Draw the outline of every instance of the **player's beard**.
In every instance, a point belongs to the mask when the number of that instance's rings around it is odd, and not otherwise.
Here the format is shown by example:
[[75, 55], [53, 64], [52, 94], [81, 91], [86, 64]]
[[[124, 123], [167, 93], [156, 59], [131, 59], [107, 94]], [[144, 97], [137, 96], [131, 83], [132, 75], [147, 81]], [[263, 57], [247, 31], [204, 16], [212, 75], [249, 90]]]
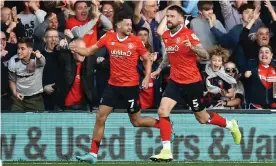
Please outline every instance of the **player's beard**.
[[169, 28], [171, 32], [173, 34], [178, 31], [181, 27], [181, 25], [179, 24], [175, 25], [170, 27], [170, 29], [168, 26], [168, 30]]
[[[172, 30], [176, 28], [179, 24], [174, 24], [170, 22], [167, 24], [168, 29]], [[170, 23], [170, 27], [169, 25]]]
[[122, 33], [124, 36], [129, 36], [131, 34], [131, 30], [130, 32], [126, 31]]

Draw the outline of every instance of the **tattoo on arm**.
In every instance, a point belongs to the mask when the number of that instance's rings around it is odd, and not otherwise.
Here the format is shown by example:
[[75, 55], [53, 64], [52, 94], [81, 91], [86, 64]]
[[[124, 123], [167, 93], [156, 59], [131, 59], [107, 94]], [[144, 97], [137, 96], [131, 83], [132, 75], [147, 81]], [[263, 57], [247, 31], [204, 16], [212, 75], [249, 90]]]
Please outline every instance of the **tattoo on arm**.
[[158, 68], [162, 71], [162, 69], [168, 65], [169, 63], [168, 56], [166, 52], [163, 56], [162, 61], [159, 66]]
[[191, 48], [197, 55], [198, 56], [203, 59], [206, 60], [210, 59], [209, 58], [209, 55], [207, 51], [203, 48], [201, 44], [199, 44], [195, 46], [191, 46]]

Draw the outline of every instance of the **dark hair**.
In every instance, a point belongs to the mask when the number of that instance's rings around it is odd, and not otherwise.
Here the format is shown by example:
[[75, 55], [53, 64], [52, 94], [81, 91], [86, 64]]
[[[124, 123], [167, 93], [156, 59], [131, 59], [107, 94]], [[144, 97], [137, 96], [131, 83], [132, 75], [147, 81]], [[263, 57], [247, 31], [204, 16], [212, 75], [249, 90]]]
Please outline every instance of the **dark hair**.
[[186, 14], [183, 9], [179, 6], [175, 5], [171, 6], [166, 10], [173, 10], [177, 12], [179, 14], [184, 18]]
[[132, 20], [131, 14], [130, 16], [128, 13], [122, 12], [118, 12], [115, 16], [114, 23], [115, 25], [124, 20], [125, 19], [131, 19]]
[[260, 49], [264, 47], [268, 48], [270, 48], [268, 49], [272, 52], [270, 53], [273, 53], [272, 48], [270, 45], [264, 45], [260, 47], [259, 51], [262, 50]]
[[114, 5], [112, 1], [101, 1], [100, 3], [101, 5], [101, 10], [100, 8], [101, 13], [103, 10], [103, 6], [106, 5], [111, 5], [113, 8], [114, 10]]
[[141, 28], [137, 30], [137, 34], [138, 33], [141, 31], [146, 31], [149, 35], [149, 31], [148, 28], [142, 27]]
[[265, 24], [261, 24], [258, 28], [257, 31], [262, 28], [269, 29]]
[[18, 44], [25, 44], [28, 46], [26, 47], [33, 48], [33, 43], [32, 39], [26, 38], [28, 37], [24, 37], [18, 40]]
[[201, 10], [209, 10], [213, 8], [213, 6], [214, 6], [212, 1], [199, 1], [198, 4], [198, 9]]
[[84, 2], [88, 5], [86, 6], [91, 6], [91, 3], [88, 1], [76, 1], [74, 4], [73, 9], [75, 10], [78, 3], [80, 3]]
[[238, 10], [239, 14], [242, 14], [245, 10], [249, 9], [253, 9], [254, 11], [255, 8], [253, 4], [247, 3], [249, 4], [245, 4], [241, 6]]

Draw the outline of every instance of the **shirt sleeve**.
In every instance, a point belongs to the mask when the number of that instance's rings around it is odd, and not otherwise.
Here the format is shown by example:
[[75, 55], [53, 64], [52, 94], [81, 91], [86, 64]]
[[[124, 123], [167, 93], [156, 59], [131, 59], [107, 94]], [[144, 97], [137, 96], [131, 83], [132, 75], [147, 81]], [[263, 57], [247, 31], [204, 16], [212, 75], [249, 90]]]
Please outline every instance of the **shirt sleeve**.
[[109, 32], [106, 33], [106, 34], [102, 36], [96, 44], [99, 48], [106, 46], [108, 38], [109, 38]]
[[148, 53], [147, 48], [146, 50], [144, 43], [140, 40], [142, 39], [136, 38], [138, 39], [137, 42], [137, 51], [140, 56], [144, 56]]
[[192, 45], [195, 46], [199, 44], [200, 44], [200, 40], [199, 39], [194, 32], [191, 32], [188, 37]]

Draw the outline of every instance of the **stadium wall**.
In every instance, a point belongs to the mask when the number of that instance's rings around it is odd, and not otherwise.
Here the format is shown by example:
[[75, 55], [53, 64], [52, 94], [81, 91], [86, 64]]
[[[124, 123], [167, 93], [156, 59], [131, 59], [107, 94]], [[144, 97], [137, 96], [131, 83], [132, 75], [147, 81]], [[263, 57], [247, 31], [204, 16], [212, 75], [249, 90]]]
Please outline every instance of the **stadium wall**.
[[[90, 146], [90, 142], [95, 121], [95, 114], [83, 113], [1, 113], [2, 124], [1, 139], [1, 157], [3, 161], [25, 160], [30, 161], [50, 161], [75, 160], [75, 156], [84, 154], [89, 151]], [[175, 161], [276, 161], [276, 114], [229, 114], [221, 114], [229, 119], [234, 118], [238, 120], [243, 136], [241, 145], [234, 144], [230, 133], [226, 130], [210, 125], [199, 125], [192, 114], [172, 114], [171, 119], [174, 123], [174, 130], [176, 134], [175, 140], [172, 144], [173, 153]], [[128, 115], [120, 113], [111, 114], [106, 123], [105, 137], [102, 141], [98, 159], [104, 161], [142, 161], [149, 160], [150, 156], [159, 152], [162, 146], [159, 135], [159, 130], [152, 128], [134, 128], [129, 121]], [[157, 114], [145, 114], [148, 116], [157, 117]]]

